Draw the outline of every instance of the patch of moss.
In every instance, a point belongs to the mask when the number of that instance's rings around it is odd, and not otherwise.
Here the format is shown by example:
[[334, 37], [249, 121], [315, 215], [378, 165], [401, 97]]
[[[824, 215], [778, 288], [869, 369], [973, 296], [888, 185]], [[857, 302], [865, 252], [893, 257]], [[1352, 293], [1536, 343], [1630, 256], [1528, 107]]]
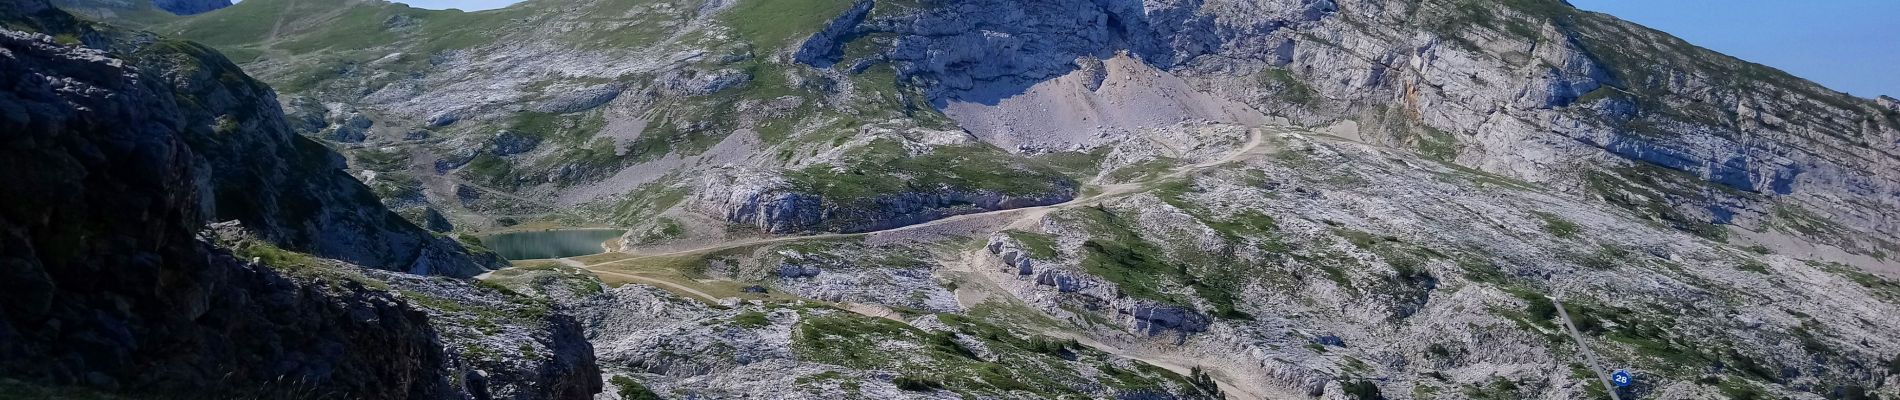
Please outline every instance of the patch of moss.
[[660, 396], [649, 389], [643, 384], [633, 379], [623, 375], [618, 375], [609, 379], [609, 382], [615, 386], [616, 393], [622, 400], [661, 400]]
[[1769, 267], [1767, 264], [1757, 260], [1751, 259], [1745, 259], [1737, 264], [1737, 269], [1744, 271], [1752, 272], [1766, 275], [1770, 273]]
[[741, 327], [749, 329], [755, 329], [771, 325], [771, 320], [762, 312], [756, 311], [745, 311], [735, 316], [733, 319], [734, 324]]
[[1543, 229], [1548, 233], [1561, 238], [1575, 238], [1580, 230], [1580, 226], [1573, 222], [1554, 214], [1542, 212], [1536, 212], [1535, 214], [1544, 221]]
[[1277, 90], [1277, 94], [1281, 99], [1294, 104], [1311, 105], [1319, 99], [1317, 92], [1301, 80], [1293, 76], [1291, 71], [1283, 68], [1268, 68], [1256, 74], [1256, 81], [1261, 84]]

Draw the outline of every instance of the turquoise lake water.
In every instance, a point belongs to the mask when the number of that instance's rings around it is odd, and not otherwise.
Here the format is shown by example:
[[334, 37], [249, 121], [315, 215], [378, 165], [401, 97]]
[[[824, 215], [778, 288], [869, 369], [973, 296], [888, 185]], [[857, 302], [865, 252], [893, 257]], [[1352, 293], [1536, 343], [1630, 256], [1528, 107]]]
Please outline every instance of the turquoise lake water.
[[562, 229], [558, 230], [511, 232], [486, 236], [481, 238], [483, 244], [503, 257], [512, 260], [558, 258], [603, 253], [602, 243], [624, 233], [624, 230], [612, 229]]

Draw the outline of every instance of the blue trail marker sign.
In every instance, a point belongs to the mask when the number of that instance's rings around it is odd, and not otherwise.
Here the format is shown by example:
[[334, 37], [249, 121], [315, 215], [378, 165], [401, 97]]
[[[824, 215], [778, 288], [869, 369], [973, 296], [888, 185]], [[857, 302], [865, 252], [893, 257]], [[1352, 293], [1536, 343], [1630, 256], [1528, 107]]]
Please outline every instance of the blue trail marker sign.
[[1633, 378], [1627, 371], [1621, 370], [1616, 370], [1610, 377], [1611, 382], [1618, 387], [1629, 387], [1633, 382]]

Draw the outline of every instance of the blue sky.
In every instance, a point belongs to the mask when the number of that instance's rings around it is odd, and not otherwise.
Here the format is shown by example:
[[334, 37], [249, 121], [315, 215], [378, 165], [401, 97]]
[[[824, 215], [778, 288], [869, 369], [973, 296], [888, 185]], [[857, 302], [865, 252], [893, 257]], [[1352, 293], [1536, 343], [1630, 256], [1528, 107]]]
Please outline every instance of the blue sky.
[[1834, 89], [1869, 98], [1882, 94], [1900, 96], [1900, 0], [1568, 0], [1579, 8], [1606, 13], [1675, 35], [1695, 44], [1743, 59], [1774, 67]]
[[[1580, 8], [1607, 13], [1679, 36], [1693, 43], [1740, 58], [1775, 67], [1835, 89], [1863, 97], [1883, 94], [1900, 96], [1900, 0], [1569, 0]], [[519, 0], [399, 0], [412, 6], [435, 9], [456, 8], [468, 11], [499, 8]]]

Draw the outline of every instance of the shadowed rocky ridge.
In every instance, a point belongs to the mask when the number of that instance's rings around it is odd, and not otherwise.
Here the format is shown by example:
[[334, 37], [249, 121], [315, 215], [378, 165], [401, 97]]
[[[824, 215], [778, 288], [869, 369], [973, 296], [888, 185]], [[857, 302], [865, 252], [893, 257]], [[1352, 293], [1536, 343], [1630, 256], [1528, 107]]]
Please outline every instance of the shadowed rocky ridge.
[[[441, 308], [503, 295], [488, 291], [441, 297], [425, 305], [410, 293], [437, 286], [473, 288], [463, 281], [392, 285], [402, 273], [366, 277], [363, 268], [468, 275], [486, 268], [457, 243], [431, 235], [382, 208], [368, 190], [338, 170], [341, 160], [318, 143], [287, 133], [271, 92], [212, 51], [196, 45], [98, 25], [75, 18], [38, 0], [0, 1], [0, 132], [0, 160], [14, 181], [0, 197], [0, 308], [0, 371], [11, 390], [20, 384], [101, 392], [141, 398], [490, 398], [585, 398], [600, 389], [591, 351], [570, 319], [545, 309], [501, 326], [522, 336], [501, 353], [541, 352], [535, 361], [490, 366], [469, 352], [464, 327], [440, 316]], [[280, 245], [337, 260], [321, 259], [280, 249]], [[208, 221], [223, 221], [218, 234], [206, 230]], [[487, 374], [488, 381], [469, 382], [473, 374]]]

